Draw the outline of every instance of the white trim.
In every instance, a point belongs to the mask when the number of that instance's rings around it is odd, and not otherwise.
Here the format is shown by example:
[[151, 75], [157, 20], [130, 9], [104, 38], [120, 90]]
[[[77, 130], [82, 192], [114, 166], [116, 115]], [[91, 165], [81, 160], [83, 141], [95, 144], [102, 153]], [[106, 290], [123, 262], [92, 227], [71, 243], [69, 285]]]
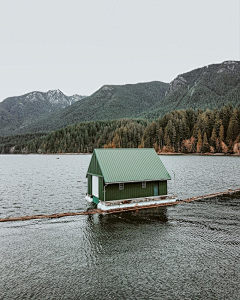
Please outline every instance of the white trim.
[[[148, 206], [160, 204], [169, 204], [177, 201], [178, 199], [179, 198], [175, 197], [167, 199], [154, 199], [154, 197], [152, 197], [153, 199], [149, 201], [137, 202], [128, 203], [124, 204], [122, 203], [110, 205], [106, 205], [106, 202], [101, 201], [97, 204], [97, 208], [103, 211], [106, 211], [116, 209], [127, 208], [143, 206]], [[124, 202], [124, 199], [123, 200]]]
[[98, 198], [99, 198], [99, 177], [95, 176], [92, 176], [92, 195], [93, 195]]

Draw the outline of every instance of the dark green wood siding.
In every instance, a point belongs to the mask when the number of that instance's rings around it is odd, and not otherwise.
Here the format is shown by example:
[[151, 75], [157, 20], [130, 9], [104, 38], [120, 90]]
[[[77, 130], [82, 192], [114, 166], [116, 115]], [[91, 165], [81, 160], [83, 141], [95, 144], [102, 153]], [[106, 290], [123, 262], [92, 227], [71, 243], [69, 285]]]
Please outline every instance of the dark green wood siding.
[[88, 174], [87, 179], [88, 177], [88, 194], [91, 195], [92, 195], [92, 176]]
[[99, 177], [99, 199], [103, 201], [104, 199], [104, 182], [102, 177]]
[[102, 177], [102, 172], [97, 159], [95, 153], [92, 155], [92, 159], [91, 159], [89, 167], [87, 173], [87, 174], [91, 173], [89, 174], [101, 175]]
[[167, 195], [167, 181], [160, 181], [159, 184], [159, 195]]
[[119, 190], [119, 184], [115, 184], [107, 185], [106, 188], [106, 194], [105, 199], [106, 201], [115, 200], [134, 198], [145, 197], [154, 195], [154, 185], [158, 185], [159, 187], [159, 195], [166, 195], [167, 187], [167, 181], [163, 181], [161, 182], [147, 182], [146, 184], [146, 188], [142, 188], [142, 182], [132, 183], [124, 183], [124, 188], [123, 190]]

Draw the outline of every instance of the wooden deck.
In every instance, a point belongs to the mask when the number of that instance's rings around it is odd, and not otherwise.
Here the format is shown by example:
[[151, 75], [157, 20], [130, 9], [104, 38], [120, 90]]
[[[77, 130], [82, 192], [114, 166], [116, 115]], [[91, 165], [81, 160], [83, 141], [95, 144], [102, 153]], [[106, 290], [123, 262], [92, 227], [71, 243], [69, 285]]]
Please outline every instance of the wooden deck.
[[164, 195], [162, 196], [158, 196], [144, 197], [128, 199], [115, 200], [111, 201], [105, 201], [104, 203], [106, 206], [117, 205], [132, 203], [134, 203], [149, 202], [154, 200], [158, 201], [159, 200], [164, 200], [176, 198], [176, 195], [175, 197], [172, 195]]
[[[238, 188], [233, 190], [230, 189], [226, 191], [211, 194], [200, 196], [189, 198], [188, 198], [171, 203], [162, 203], [155, 205], [139, 206], [138, 208], [137, 206], [129, 208], [113, 209], [114, 210], [103, 211], [98, 209], [94, 209], [82, 212], [74, 212], [60, 213], [48, 215], [36, 215], [17, 217], [13, 217], [0, 219], [0, 222], [18, 221], [22, 221], [36, 219], [42, 219], [46, 218], [50, 219], [71, 216], [85, 215], [100, 214], [102, 213], [107, 214], [118, 213], [130, 211], [135, 211], [140, 209], [144, 209], [157, 207], [164, 206], [168, 206], [187, 203], [204, 199], [212, 198], [220, 196], [236, 194], [234, 193], [240, 193], [240, 188]], [[133, 199], [126, 199], [129, 200], [135, 200]], [[121, 200], [116, 200], [119, 201], [123, 201]], [[148, 197], [146, 198], [150, 198], [152, 197]]]

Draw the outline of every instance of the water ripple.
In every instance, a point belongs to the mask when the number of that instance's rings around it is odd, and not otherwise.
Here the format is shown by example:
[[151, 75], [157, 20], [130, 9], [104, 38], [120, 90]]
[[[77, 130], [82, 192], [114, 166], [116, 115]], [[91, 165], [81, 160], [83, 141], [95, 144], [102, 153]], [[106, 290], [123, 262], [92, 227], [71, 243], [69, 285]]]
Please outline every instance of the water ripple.
[[[0, 227], [1, 276], [0, 281], [0, 299], [8, 299], [121, 299], [220, 299], [239, 299], [240, 268], [239, 263], [240, 227], [239, 210], [240, 206], [239, 195], [222, 197], [168, 207], [111, 215], [97, 215], [64, 217], [60, 219], [44, 219], [2, 223]], [[83, 198], [86, 190], [85, 174], [90, 158], [89, 156], [61, 156], [61, 160], [55, 160], [56, 156], [0, 156], [1, 173], [0, 184], [0, 216], [10, 216], [68, 211], [85, 210], [87, 206]], [[171, 157], [163, 157], [164, 162], [170, 173], [173, 168], [177, 175], [176, 189], [182, 198], [239, 186], [240, 168], [234, 168], [236, 177], [232, 175], [232, 168], [240, 162], [239, 158], [231, 157], [221, 157], [221, 163], [218, 157], [177, 156]], [[169, 191], [173, 190], [173, 183], [169, 184]], [[214, 167], [214, 172], [209, 169]]]

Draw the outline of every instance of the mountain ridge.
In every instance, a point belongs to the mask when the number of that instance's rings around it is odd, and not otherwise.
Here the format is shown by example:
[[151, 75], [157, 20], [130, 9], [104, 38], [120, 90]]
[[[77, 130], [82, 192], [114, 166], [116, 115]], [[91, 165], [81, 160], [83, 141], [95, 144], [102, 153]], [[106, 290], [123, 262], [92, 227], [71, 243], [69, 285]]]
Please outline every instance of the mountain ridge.
[[11, 134], [17, 130], [21, 129], [22, 127], [29, 126], [37, 120], [41, 119], [54, 113], [61, 109], [65, 108], [80, 100], [86, 96], [75, 95], [67, 96], [58, 89], [56, 90], [51, 90], [44, 92], [35, 91], [24, 94], [20, 96], [15, 96], [9, 97], [0, 102], [0, 135], [5, 131], [5, 135], [9, 132]]
[[[23, 124], [26, 126], [15, 128], [11, 134], [20, 134], [28, 132], [34, 132], [54, 130], [68, 125], [80, 122], [102, 119], [109, 119], [129, 117], [133, 115], [139, 114], [146, 110], [150, 109], [153, 105], [164, 97], [169, 84], [156, 81], [151, 82], [121, 85], [104, 85], [90, 96], [84, 98], [48, 116], [44, 116], [30, 124]], [[0, 135], [6, 135], [3, 128], [1, 131], [1, 125], [0, 127]]]
[[[73, 95], [71, 99], [60, 91], [56, 89], [54, 94], [63, 95], [70, 101], [72, 99], [71, 103], [54, 111], [37, 115], [33, 118], [27, 119], [28, 114], [25, 121], [19, 124], [14, 115], [12, 116], [10, 111], [5, 110], [5, 115], [9, 122], [8, 126], [4, 125], [2, 120], [1, 103], [0, 104], [0, 135], [17, 134], [55, 130], [65, 126], [81, 122], [127, 118], [138, 118], [155, 119], [173, 110], [192, 109], [210, 109], [219, 108], [229, 103], [235, 106], [240, 104], [240, 61], [225, 61], [218, 64], [213, 64], [202, 67], [180, 74], [173, 79], [170, 83], [166, 83], [158, 81], [144, 82], [134, 84], [116, 85], [105, 85], [89, 96], [79, 99], [77, 94]], [[48, 96], [49, 100], [49, 105], [51, 105], [51, 92]], [[11, 97], [3, 100], [7, 102]], [[59, 103], [53, 104], [57, 107]]]
[[224, 61], [224, 63], [208, 65], [179, 75], [169, 83], [169, 89], [166, 94], [166, 96], [162, 104], [164, 108], [160, 107], [158, 103], [149, 111], [141, 116], [148, 118], [154, 118], [159, 115], [162, 115], [173, 110], [190, 108], [195, 109], [204, 109], [211, 108], [209, 109], [219, 108], [226, 104], [230, 103], [234, 105], [240, 104], [240, 61]]

